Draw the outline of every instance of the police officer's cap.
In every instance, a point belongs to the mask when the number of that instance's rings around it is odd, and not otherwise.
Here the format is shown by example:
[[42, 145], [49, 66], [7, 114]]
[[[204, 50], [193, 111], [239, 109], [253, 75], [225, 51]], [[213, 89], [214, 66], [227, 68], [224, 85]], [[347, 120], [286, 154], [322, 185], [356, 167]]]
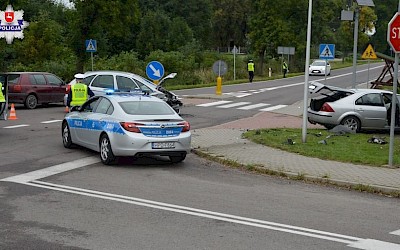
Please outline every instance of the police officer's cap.
[[77, 75], [76, 73], [74, 77], [77, 79], [83, 79], [84, 78], [84, 74], [78, 73]]
[[252, 58], [251, 60], [250, 58], [249, 62], [253, 62]]

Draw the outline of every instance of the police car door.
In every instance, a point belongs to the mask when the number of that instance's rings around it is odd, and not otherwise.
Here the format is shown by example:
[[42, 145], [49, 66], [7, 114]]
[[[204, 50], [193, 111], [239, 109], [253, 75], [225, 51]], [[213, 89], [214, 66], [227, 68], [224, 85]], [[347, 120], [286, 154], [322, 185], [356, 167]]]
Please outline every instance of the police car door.
[[111, 103], [107, 98], [101, 97], [97, 102], [96, 106], [91, 113], [87, 114], [87, 130], [84, 136], [85, 141], [89, 146], [95, 150], [98, 150], [100, 134], [107, 129], [107, 125], [111, 120], [110, 115], [113, 111], [113, 107]]
[[89, 100], [82, 105], [77, 116], [73, 118], [73, 122], [76, 126], [75, 133], [80, 145], [87, 147], [94, 150], [92, 143], [90, 143], [90, 136], [88, 135], [92, 129], [93, 123], [90, 116], [93, 112], [93, 111], [97, 104], [100, 97], [94, 97]]

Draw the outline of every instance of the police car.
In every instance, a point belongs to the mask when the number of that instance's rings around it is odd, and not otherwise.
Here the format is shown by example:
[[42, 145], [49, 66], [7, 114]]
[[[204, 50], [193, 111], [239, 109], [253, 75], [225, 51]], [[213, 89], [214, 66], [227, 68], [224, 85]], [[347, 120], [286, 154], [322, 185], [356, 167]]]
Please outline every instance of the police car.
[[114, 163], [118, 156], [131, 156], [138, 157], [148, 155], [168, 156], [171, 162], [176, 163], [183, 161], [190, 150], [191, 139], [190, 124], [184, 120], [165, 102], [159, 98], [140, 93], [127, 93], [109, 92], [103, 96], [95, 96], [90, 99], [81, 106], [72, 108], [70, 113], [67, 113], [62, 123], [62, 137], [64, 148], [70, 148], [75, 144], [100, 152], [100, 157], [102, 162], [107, 165]]

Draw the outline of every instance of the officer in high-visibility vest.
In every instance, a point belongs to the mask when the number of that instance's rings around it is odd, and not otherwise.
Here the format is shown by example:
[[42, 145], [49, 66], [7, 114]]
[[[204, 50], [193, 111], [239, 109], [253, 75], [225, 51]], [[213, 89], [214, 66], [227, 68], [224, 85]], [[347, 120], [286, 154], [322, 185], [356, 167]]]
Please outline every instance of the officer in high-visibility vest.
[[67, 102], [67, 106], [69, 107], [76, 106], [80, 106], [85, 102], [88, 100], [88, 94], [91, 98], [94, 94], [87, 85], [85, 85], [82, 81], [85, 75], [81, 74], [77, 74], [75, 75], [76, 83], [72, 85], [68, 94]]
[[251, 58], [248, 62], [247, 67], [248, 65], [249, 81], [251, 82], [253, 81], [254, 75], [254, 63], [252, 59]]
[[284, 60], [283, 63], [282, 67], [283, 71], [283, 77], [285, 78], [288, 71], [288, 66], [286, 62]]
[[5, 93], [3, 85], [0, 81], [0, 103], [5, 103], [6, 101], [4, 91]]

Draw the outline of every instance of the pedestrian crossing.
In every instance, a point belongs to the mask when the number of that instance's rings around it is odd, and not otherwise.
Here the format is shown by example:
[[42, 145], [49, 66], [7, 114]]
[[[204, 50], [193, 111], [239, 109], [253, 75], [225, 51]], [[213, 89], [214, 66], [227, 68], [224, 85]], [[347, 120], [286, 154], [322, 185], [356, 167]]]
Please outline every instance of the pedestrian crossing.
[[283, 108], [284, 108], [289, 105], [274, 105], [266, 103], [259, 103], [253, 104], [249, 102], [236, 102], [224, 100], [225, 101], [217, 101], [206, 103], [195, 105], [198, 107], [211, 107], [225, 109], [232, 108], [240, 110], [256, 110], [263, 111], [267, 112], [277, 110]]

